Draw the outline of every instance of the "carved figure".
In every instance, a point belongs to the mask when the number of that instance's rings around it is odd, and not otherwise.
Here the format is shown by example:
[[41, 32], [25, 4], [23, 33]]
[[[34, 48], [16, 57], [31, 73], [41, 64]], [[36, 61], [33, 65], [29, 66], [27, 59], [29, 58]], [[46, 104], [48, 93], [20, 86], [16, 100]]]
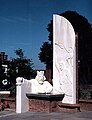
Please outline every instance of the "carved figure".
[[37, 71], [37, 77], [36, 75], [35, 79], [31, 79], [29, 82], [31, 83], [31, 93], [51, 93], [53, 89], [52, 85], [47, 81], [46, 82], [46, 77], [44, 75], [44, 71]]
[[15, 84], [18, 85], [27, 84], [29, 90], [30, 89], [29, 91], [32, 93], [52, 93], [53, 89], [53, 87], [47, 80], [46, 82], [46, 77], [44, 75], [44, 71], [37, 71], [37, 75], [36, 75], [35, 79], [28, 80], [23, 78], [24, 77], [18, 77], [16, 80], [17, 83]]
[[65, 96], [63, 100], [64, 101], [66, 102], [67, 100], [70, 101], [71, 101], [72, 93], [72, 85], [71, 76], [67, 68], [65, 68], [65, 62], [64, 61], [60, 61], [59, 65], [57, 62], [56, 67], [57, 68], [59, 75], [59, 86], [60, 84], [59, 88], [61, 92], [62, 90], [62, 93], [65, 93]]

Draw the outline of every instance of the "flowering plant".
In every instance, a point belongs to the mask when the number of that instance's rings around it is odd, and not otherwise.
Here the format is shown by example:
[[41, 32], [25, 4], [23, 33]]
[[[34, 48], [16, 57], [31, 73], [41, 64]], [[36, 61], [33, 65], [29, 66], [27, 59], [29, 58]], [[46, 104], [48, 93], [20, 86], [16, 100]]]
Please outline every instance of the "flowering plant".
[[3, 99], [1, 99], [0, 106], [0, 111], [2, 111], [6, 108], [9, 108], [9, 103]]
[[2, 100], [1, 98], [0, 110], [3, 111], [5, 107], [4, 102], [3, 98]]

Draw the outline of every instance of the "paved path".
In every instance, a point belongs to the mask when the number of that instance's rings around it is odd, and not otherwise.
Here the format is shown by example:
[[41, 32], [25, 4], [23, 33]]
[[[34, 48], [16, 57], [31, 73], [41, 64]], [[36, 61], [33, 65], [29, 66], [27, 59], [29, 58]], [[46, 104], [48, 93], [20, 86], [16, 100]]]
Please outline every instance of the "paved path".
[[17, 114], [13, 111], [4, 111], [0, 112], [0, 120], [92, 120], [92, 111], [84, 111], [76, 113], [62, 113], [64, 112], [60, 113], [53, 113], [55, 112], [51, 113], [36, 113], [28, 112], [20, 114]]

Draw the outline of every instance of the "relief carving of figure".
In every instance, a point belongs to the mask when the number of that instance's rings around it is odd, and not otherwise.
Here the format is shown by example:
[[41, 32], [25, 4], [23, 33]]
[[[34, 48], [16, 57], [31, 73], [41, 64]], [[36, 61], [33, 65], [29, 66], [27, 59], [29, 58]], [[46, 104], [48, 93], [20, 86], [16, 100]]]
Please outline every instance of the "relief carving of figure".
[[[65, 62], [64, 61], [60, 61], [60, 62], [56, 64], [56, 67], [59, 73], [59, 84], [60, 86], [59, 87], [61, 92], [65, 94], [65, 96], [63, 100], [64, 101], [66, 102], [67, 98], [68, 100], [72, 97], [72, 84], [71, 79], [72, 81], [71, 76], [67, 68], [65, 68]], [[69, 97], [70, 98], [68, 98], [68, 97]]]

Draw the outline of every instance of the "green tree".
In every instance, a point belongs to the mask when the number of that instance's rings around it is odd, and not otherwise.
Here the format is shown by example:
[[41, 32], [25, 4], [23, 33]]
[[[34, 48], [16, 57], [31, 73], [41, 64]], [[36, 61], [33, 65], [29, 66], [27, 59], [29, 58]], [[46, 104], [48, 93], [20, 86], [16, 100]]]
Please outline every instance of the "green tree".
[[10, 63], [9, 66], [8, 75], [9, 79], [11, 79], [13, 84], [14, 83], [16, 82], [16, 78], [19, 77], [23, 77], [27, 79], [31, 79], [29, 78], [34, 76], [31, 76], [34, 74], [33, 65], [32, 59], [29, 59], [24, 56], [24, 51], [23, 50], [19, 48], [19, 49], [15, 51], [15, 52], [17, 56], [17, 58], [13, 58]]
[[[67, 11], [61, 14], [58, 14], [64, 17], [69, 20], [72, 25], [73, 25], [75, 32], [79, 33], [78, 34], [78, 53], [79, 69], [79, 80], [81, 84], [85, 84], [90, 83], [92, 84], [92, 73], [91, 75], [92, 67], [92, 54], [91, 56], [92, 50], [92, 29], [91, 25], [86, 18], [74, 11]], [[41, 61], [42, 62], [47, 66], [51, 68], [52, 68], [52, 64], [48, 64], [53, 62], [53, 56], [52, 58], [53, 51], [52, 47], [53, 43], [53, 20], [51, 20], [47, 27], [48, 33], [49, 31], [48, 40], [50, 41], [43, 43], [42, 47], [40, 49], [39, 58]], [[48, 49], [49, 53], [47, 51]]]
[[51, 68], [52, 66], [52, 59], [53, 55], [52, 53], [53, 47], [52, 49], [52, 44], [48, 42], [44, 42], [41, 48], [40, 47], [41, 52], [39, 54], [39, 58], [41, 61], [42, 62], [45, 64], [46, 64], [46, 68]]

